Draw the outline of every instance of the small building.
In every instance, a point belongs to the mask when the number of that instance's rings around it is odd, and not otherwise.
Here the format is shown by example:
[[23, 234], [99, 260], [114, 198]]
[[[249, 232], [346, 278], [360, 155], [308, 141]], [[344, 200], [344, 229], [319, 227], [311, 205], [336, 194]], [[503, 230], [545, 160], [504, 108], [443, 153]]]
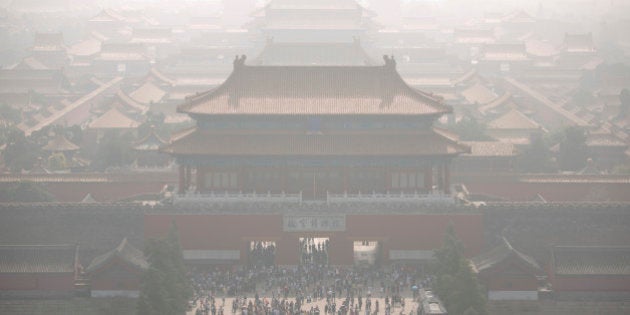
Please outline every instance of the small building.
[[166, 167], [172, 160], [169, 155], [161, 152], [159, 152], [159, 148], [167, 144], [168, 142], [160, 137], [156, 132], [154, 127], [152, 126], [148, 134], [143, 138], [137, 142], [135, 144], [133, 148], [136, 152], [136, 160], [134, 164], [139, 168], [154, 167]]
[[627, 160], [626, 150], [628, 149], [628, 144], [624, 141], [620, 139], [612, 133], [603, 130], [591, 133], [587, 136], [586, 142], [587, 148], [588, 146], [589, 155], [600, 169], [611, 169], [623, 163]]
[[139, 295], [140, 284], [143, 271], [148, 269], [149, 265], [142, 252], [130, 244], [125, 237], [116, 248], [104, 254], [93, 259], [86, 271], [91, 283], [91, 297], [122, 297], [137, 298]]
[[471, 152], [460, 155], [457, 159], [454, 159], [453, 170], [454, 173], [504, 173], [514, 171], [515, 162], [518, 152], [514, 144], [505, 142], [495, 141], [471, 141], [463, 143], [471, 148]]
[[62, 132], [59, 132], [41, 149], [45, 151], [50, 152], [49, 163], [51, 163], [50, 158], [56, 155], [61, 154], [63, 155], [63, 161], [59, 161], [55, 165], [56, 168], [69, 168], [73, 166], [73, 157], [76, 152], [80, 149], [80, 147], [68, 140]]
[[555, 294], [559, 296], [576, 296], [593, 298], [607, 296], [630, 296], [630, 247], [600, 246], [554, 246], [552, 250], [551, 261], [549, 271], [549, 277]]
[[473, 258], [472, 263], [473, 269], [478, 275], [480, 282], [484, 285], [488, 292], [488, 300], [537, 300], [539, 283], [538, 276], [543, 274], [542, 270], [534, 259], [514, 249], [504, 237], [501, 244], [491, 250]]
[[66, 159], [71, 159], [73, 154], [80, 149], [80, 147], [68, 140], [62, 132], [60, 132], [53, 137], [41, 150], [52, 152], [50, 153], [63, 153]]
[[79, 269], [78, 254], [79, 245], [1, 245], [0, 250], [0, 296], [7, 297], [50, 297], [73, 296], [75, 281]]
[[524, 43], [494, 43], [490, 44], [485, 44], [482, 48], [479, 58], [479, 65], [481, 69], [490, 72], [501, 72], [505, 73], [517, 71], [524, 69], [529, 68], [531, 62], [526, 52], [526, 47]]
[[542, 126], [517, 109], [511, 109], [511, 110], [491, 121], [487, 125], [487, 134], [492, 137], [500, 141], [505, 142], [512, 143], [516, 145], [527, 146], [530, 142], [531, 134], [537, 133], [543, 130]]
[[131, 132], [135, 132], [136, 128], [140, 126], [141, 123], [129, 117], [120, 111], [116, 107], [112, 107], [112, 108], [94, 120], [88, 125], [88, 129], [95, 130], [97, 135], [97, 140], [101, 139], [107, 131], [116, 131], [120, 133]]
[[67, 53], [67, 47], [64, 42], [63, 33], [35, 33], [34, 43], [30, 50], [31, 52], [31, 56], [51, 68], [58, 69], [68, 64], [69, 59]]

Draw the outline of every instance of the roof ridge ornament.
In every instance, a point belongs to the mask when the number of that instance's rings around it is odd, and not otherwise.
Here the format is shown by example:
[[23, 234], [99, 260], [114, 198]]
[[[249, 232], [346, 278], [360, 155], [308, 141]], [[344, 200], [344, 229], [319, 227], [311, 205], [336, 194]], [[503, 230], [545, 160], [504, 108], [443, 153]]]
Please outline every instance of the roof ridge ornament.
[[241, 67], [245, 65], [245, 61], [247, 57], [246, 55], [241, 55], [240, 57], [237, 55], [236, 55], [233, 63], [234, 65], [234, 69], [240, 68]]
[[392, 69], [396, 69], [396, 62], [394, 56], [394, 55], [389, 56], [387, 55], [383, 55], [383, 59], [385, 62], [385, 68]]

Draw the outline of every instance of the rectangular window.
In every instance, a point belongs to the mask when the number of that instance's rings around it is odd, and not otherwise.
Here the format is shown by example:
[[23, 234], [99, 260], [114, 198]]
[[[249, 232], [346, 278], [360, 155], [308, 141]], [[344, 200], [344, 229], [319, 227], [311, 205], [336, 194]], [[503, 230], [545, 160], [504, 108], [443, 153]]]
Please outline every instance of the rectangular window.
[[400, 173], [400, 188], [407, 188], [408, 186], [408, 182], [407, 173]]

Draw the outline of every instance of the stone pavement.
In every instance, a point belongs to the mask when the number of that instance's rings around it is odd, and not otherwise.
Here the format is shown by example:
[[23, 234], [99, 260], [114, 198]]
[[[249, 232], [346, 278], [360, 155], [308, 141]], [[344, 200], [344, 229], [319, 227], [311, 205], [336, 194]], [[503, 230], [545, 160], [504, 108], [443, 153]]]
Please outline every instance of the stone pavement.
[[[412, 298], [411, 291], [407, 290], [402, 294], [405, 301], [405, 309], [401, 308], [398, 304], [394, 307], [391, 308], [391, 315], [415, 315], [419, 304]], [[321, 313], [319, 314], [324, 315], [324, 308], [327, 300], [323, 298], [318, 300], [314, 300], [310, 303], [304, 303], [302, 310], [307, 313], [312, 307], [319, 306]], [[225, 297], [224, 315], [241, 315], [241, 311], [237, 309], [236, 313], [232, 313], [232, 303], [235, 298], [233, 297]], [[374, 313], [375, 302], [378, 300], [380, 309], [378, 313], [384, 315], [385, 313], [385, 298], [380, 296], [370, 298], [372, 301], [372, 312]], [[218, 310], [222, 305], [222, 297], [216, 297], [216, 306]], [[271, 295], [263, 294], [260, 297], [261, 299], [266, 298], [271, 301]], [[187, 313], [187, 315], [194, 315], [197, 308], [194, 308]], [[340, 306], [344, 299], [336, 299], [338, 307]], [[358, 313], [362, 315], [365, 314], [365, 302], [364, 300], [363, 310]], [[289, 302], [291, 301], [295, 302], [295, 297], [290, 297], [286, 300]], [[246, 295], [249, 300], [254, 298], [254, 294]]]

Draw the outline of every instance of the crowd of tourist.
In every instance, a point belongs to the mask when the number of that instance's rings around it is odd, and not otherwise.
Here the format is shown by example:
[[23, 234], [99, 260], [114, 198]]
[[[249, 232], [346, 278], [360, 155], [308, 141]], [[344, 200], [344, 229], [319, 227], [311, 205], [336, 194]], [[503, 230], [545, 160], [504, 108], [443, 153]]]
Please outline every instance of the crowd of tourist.
[[[341, 315], [360, 315], [381, 314], [390, 315], [393, 306], [404, 307], [403, 291], [415, 295], [416, 288], [428, 285], [430, 280], [424, 273], [421, 267], [390, 267], [386, 268], [368, 267], [334, 267], [323, 264], [307, 264], [289, 268], [274, 266], [255, 266], [223, 269], [216, 267], [190, 269], [190, 275], [195, 291], [194, 304], [197, 308], [197, 314], [223, 315], [226, 307], [230, 307], [231, 314], [254, 315], [294, 315], [301, 314], [318, 315], [322, 314]], [[311, 302], [322, 301], [323, 309]], [[225, 305], [226, 296], [232, 300], [231, 305]], [[379, 305], [379, 300], [384, 301], [384, 305]], [[310, 303], [310, 309], [303, 306]]]

